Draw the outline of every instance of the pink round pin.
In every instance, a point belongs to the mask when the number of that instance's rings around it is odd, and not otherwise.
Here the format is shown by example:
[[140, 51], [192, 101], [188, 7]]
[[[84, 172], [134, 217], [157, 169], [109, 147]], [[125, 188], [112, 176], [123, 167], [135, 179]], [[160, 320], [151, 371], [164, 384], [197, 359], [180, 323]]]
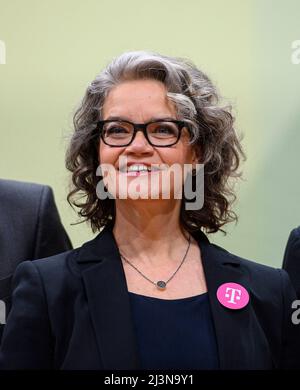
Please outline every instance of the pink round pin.
[[249, 300], [249, 294], [247, 290], [241, 285], [236, 283], [224, 283], [218, 288], [217, 293], [217, 297], [219, 302], [224, 306], [231, 309], [240, 309], [244, 307], [248, 304]]

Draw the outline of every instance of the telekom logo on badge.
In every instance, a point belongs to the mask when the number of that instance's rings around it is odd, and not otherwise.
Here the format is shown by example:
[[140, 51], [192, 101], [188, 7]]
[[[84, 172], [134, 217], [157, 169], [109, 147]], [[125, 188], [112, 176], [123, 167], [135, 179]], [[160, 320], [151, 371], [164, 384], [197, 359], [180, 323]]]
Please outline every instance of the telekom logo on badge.
[[249, 296], [248, 292], [244, 287], [239, 284], [235, 283], [224, 283], [218, 288], [217, 293], [217, 297], [219, 302], [224, 306], [231, 309], [240, 309], [244, 307], [248, 304], [249, 300]]
[[[236, 300], [240, 300], [242, 292], [240, 289], [230, 288], [232, 287], [227, 287], [225, 297], [228, 298], [230, 297], [229, 303], [237, 304], [237, 302], [235, 302], [235, 298]], [[232, 291], [231, 292], [231, 293], [228, 292]]]

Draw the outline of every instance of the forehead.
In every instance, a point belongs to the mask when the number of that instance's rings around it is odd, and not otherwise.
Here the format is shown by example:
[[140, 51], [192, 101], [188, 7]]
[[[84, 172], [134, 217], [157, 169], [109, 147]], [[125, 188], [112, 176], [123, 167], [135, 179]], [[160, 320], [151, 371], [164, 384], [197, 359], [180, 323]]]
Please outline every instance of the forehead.
[[147, 120], [147, 117], [151, 117], [161, 115], [165, 116], [176, 115], [176, 109], [174, 105], [167, 97], [167, 91], [163, 83], [155, 80], [136, 80], [123, 82], [112, 89], [109, 93], [105, 100], [102, 113], [104, 118], [111, 116], [124, 116], [130, 119], [136, 119], [137, 115], [141, 119]]

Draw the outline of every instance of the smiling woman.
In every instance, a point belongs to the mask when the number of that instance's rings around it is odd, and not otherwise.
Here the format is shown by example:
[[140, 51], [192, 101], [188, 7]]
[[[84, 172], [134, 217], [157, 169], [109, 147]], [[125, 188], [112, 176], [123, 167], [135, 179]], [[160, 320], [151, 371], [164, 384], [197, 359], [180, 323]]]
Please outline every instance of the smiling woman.
[[[145, 187], [145, 180], [152, 181], [153, 185], [146, 186], [146, 193], [140, 193], [140, 198], [156, 200], [161, 198], [166, 192], [166, 186], [173, 196], [166, 199], [171, 203], [175, 192], [178, 193], [179, 188], [174, 188], [175, 182], [181, 188], [185, 183], [173, 180], [166, 182], [166, 170], [161, 167], [170, 167], [177, 163], [183, 169], [185, 164], [196, 164], [196, 154], [189, 144], [190, 134], [185, 123], [176, 119], [177, 115], [175, 106], [166, 99], [166, 89], [163, 83], [155, 80], [132, 80], [134, 81], [123, 82], [109, 93], [103, 107], [103, 116], [105, 120], [101, 122], [101, 137], [104, 141], [99, 144], [99, 162], [110, 165], [117, 168], [119, 162], [122, 156], [125, 160], [125, 173], [118, 170], [116, 179], [119, 185], [117, 189], [111, 180], [107, 181], [107, 187], [109, 192], [114, 194], [117, 209], [121, 210], [122, 204], [128, 209], [128, 202], [120, 202], [120, 190], [131, 183], [130, 177], [140, 177], [134, 184], [138, 187]], [[116, 121], [113, 117], [123, 118], [130, 116], [141, 124], [138, 125], [123, 119]], [[158, 181], [153, 182], [153, 175], [159, 175]], [[159, 113], [158, 119], [153, 120], [154, 113]], [[150, 210], [151, 204], [148, 200], [146, 209]], [[132, 206], [137, 211], [138, 202]], [[136, 132], [140, 128], [144, 130], [140, 133]], [[154, 205], [157, 207], [157, 200]], [[173, 201], [178, 203], [178, 199]]]
[[[240, 158], [244, 156], [241, 145], [233, 127], [234, 119], [230, 112], [230, 107], [220, 106], [220, 98], [214, 86], [207, 76], [190, 61], [141, 51], [126, 53], [114, 59], [91, 83], [74, 117], [75, 130], [66, 159], [67, 168], [73, 173], [72, 177], [74, 186], [68, 197], [69, 202], [79, 206], [79, 215], [90, 223], [93, 231], [103, 228], [108, 221], [115, 219], [115, 202], [110, 199], [100, 200], [94, 190], [99, 179], [95, 174], [99, 163], [96, 141], [102, 139], [103, 143], [115, 148], [125, 144], [120, 138], [112, 140], [111, 130], [117, 123], [104, 123], [108, 120], [118, 120], [119, 132], [121, 123], [127, 132], [139, 139], [142, 135], [133, 130], [134, 126], [124, 122], [140, 118], [143, 124], [159, 119], [180, 120], [175, 130], [182, 138], [180, 143], [174, 138], [171, 143], [165, 139], [160, 141], [156, 150], [167, 155], [178, 153], [181, 144], [189, 144], [191, 151], [195, 154], [194, 163], [205, 164], [204, 208], [198, 210], [188, 211], [185, 207], [185, 199], [181, 204], [180, 218], [183, 226], [190, 232], [203, 228], [208, 232], [217, 232], [227, 223], [238, 219], [231, 206], [234, 200], [233, 182], [228, 179], [240, 177], [239, 169]], [[149, 125], [144, 135], [147, 140], [148, 150], [158, 140], [153, 138], [153, 126]], [[75, 201], [78, 194], [80, 202]], [[140, 110], [145, 105], [145, 112]], [[82, 195], [86, 197], [82, 202]]]
[[[79, 215], [89, 222], [93, 231], [101, 230], [97, 237], [74, 250], [45, 259], [21, 263], [15, 275], [13, 305], [3, 337], [0, 355], [0, 367], [5, 368], [109, 369], [255, 369], [299, 368], [300, 329], [291, 322], [291, 305], [296, 296], [286, 272], [255, 263], [232, 254], [210, 242], [205, 233], [218, 232], [226, 223], [238, 219], [231, 208], [235, 195], [228, 181], [238, 177], [239, 162], [244, 155], [233, 125], [234, 120], [229, 108], [221, 107], [216, 89], [206, 75], [188, 60], [142, 51], [124, 53], [112, 61], [90, 84], [74, 118], [75, 129], [67, 153], [66, 164], [72, 175], [72, 188], [68, 197], [69, 202], [79, 208]], [[177, 190], [185, 188], [192, 172], [181, 176], [177, 174], [187, 166], [195, 167], [204, 163], [204, 206], [196, 210], [187, 210], [185, 197], [177, 197]], [[156, 196], [122, 196], [126, 187], [134, 182], [141, 187], [150, 181]], [[110, 173], [119, 178], [119, 186], [114, 187], [108, 176], [97, 177], [98, 167], [110, 166]], [[99, 178], [114, 196], [105, 198], [96, 196]], [[171, 189], [168, 200], [162, 196], [167, 183]]]

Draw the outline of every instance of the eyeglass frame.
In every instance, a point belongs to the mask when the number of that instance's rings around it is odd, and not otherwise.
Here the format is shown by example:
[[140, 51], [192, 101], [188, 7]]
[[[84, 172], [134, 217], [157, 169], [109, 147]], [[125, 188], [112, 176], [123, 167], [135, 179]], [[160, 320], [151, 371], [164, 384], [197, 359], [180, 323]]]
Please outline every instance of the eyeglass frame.
[[[101, 120], [97, 122], [96, 130], [100, 130], [100, 136], [105, 144], [111, 147], [123, 147], [128, 146], [132, 143], [135, 138], [138, 131], [142, 131], [147, 141], [151, 146], [156, 147], [169, 147], [174, 145], [178, 143], [179, 139], [181, 138], [182, 130], [185, 126], [189, 130], [185, 121], [173, 120], [168, 120], [170, 119], [164, 120], [162, 119], [139, 124], [134, 123], [127, 120], [117, 119], [110, 119], [108, 120]], [[148, 137], [147, 130], [148, 125], [154, 123], [158, 123], [161, 122], [169, 122], [177, 124], [178, 128], [178, 135], [176, 140], [174, 143], [166, 145], [156, 145], [151, 142]], [[131, 141], [129, 143], [122, 145], [111, 145], [107, 143], [104, 139], [103, 128], [104, 124], [111, 122], [122, 122], [127, 123], [133, 126], [133, 133]]]

